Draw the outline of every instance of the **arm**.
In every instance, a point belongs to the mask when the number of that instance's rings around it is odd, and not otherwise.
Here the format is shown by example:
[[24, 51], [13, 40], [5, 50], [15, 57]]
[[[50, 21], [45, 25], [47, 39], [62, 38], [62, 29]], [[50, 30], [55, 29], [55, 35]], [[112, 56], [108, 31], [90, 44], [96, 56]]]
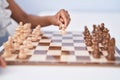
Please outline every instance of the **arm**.
[[[30, 14], [28, 14], [21, 9], [15, 2], [14, 0], [8, 0], [9, 6], [8, 8], [12, 11], [12, 16], [10, 16], [18, 22], [22, 21], [24, 23], [31, 23], [33, 27], [34, 26], [35, 26], [39, 24], [43, 27], [44, 26], [52, 25], [59, 26], [63, 23], [65, 24], [65, 27], [67, 27], [70, 21], [70, 18], [68, 13], [64, 10], [60, 10], [56, 15], [48, 16], [38, 16]], [[62, 22], [60, 19], [61, 16]]]

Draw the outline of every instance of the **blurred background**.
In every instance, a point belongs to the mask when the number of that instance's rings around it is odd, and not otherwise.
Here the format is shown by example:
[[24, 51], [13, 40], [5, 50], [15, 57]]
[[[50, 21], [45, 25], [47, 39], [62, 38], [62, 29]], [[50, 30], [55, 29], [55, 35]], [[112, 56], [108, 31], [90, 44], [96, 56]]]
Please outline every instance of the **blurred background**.
[[72, 0], [61, 0], [63, 1], [59, 0], [51, 0], [53, 1], [47, 0], [23, 0], [25, 1], [21, 0], [16, 0], [17, 3], [26, 11], [30, 13], [35, 14], [39, 13], [41, 11], [57, 11], [62, 8], [66, 9], [70, 11], [85, 12], [120, 12], [120, 0], [74, 0], [76, 1]]
[[[105, 23], [105, 27], [106, 27], [110, 30], [111, 36], [116, 38], [117, 46], [120, 46], [120, 32], [119, 34], [120, 26], [120, 0], [61, 0], [43, 0], [15, 0], [22, 8], [23, 9], [28, 13], [39, 15], [49, 15], [54, 14], [60, 10], [61, 9], [65, 9], [69, 11], [71, 18], [71, 22], [67, 29], [69, 31], [83, 31], [85, 25], [88, 26], [89, 30], [92, 30], [92, 25], [95, 24], [97, 25], [102, 23], [103, 22]], [[58, 30], [58, 28], [52, 27], [46, 27], [48, 28], [44, 28], [44, 30]]]

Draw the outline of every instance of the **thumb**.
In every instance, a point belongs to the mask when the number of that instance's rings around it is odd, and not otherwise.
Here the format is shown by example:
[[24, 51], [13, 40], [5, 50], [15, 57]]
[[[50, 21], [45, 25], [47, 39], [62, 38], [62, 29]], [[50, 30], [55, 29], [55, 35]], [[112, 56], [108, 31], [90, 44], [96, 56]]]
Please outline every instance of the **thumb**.
[[63, 25], [62, 21], [58, 20], [58, 26], [60, 31], [62, 28], [62, 23]]

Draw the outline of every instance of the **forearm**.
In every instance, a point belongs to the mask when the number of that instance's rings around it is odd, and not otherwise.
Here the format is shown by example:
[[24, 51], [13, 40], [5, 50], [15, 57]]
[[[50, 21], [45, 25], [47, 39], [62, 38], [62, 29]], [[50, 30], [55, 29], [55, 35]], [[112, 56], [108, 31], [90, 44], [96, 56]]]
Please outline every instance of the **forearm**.
[[25, 19], [28, 19], [24, 21], [27, 21], [29, 23], [33, 24], [31, 25], [35, 27], [37, 25], [41, 25], [42, 27], [52, 25], [52, 24], [51, 20], [53, 16], [41, 16], [31, 15], [29, 13], [27, 18]]
[[28, 14], [21, 9], [15, 2], [14, 0], [7, 0], [9, 4], [8, 9], [9, 9], [13, 12], [12, 13], [11, 17], [17, 21], [18, 23], [22, 21], [24, 23], [31, 23], [34, 28], [36, 25], [41, 25], [43, 28], [43, 26], [47, 26], [52, 24], [51, 19], [53, 16], [45, 16], [41, 17], [41, 16], [32, 15]]

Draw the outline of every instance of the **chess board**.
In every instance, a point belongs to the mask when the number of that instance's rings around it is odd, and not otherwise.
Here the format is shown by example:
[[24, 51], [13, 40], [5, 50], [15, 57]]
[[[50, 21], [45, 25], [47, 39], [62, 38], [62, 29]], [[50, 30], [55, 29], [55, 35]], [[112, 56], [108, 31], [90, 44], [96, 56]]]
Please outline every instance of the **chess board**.
[[[34, 48], [30, 49], [28, 57], [25, 59], [19, 59], [18, 57], [18, 53], [17, 51], [11, 55], [13, 55], [13, 56], [9, 58], [5, 58], [6, 61], [8, 65], [55, 65], [72, 66], [82, 66], [80, 65], [89, 66], [120, 66], [120, 51], [116, 46], [115, 56], [115, 60], [113, 61], [109, 61], [106, 59], [107, 51], [102, 50], [103, 54], [99, 59], [94, 59], [90, 52], [92, 51], [92, 48], [85, 45], [83, 36], [82, 32], [68, 32], [64, 35], [60, 35], [62, 34], [60, 32], [44, 31], [43, 32], [43, 33], [40, 37], [39, 35], [39, 40], [35, 42], [32, 42], [34, 46]], [[4, 51], [0, 52], [3, 53], [3, 52]]]

